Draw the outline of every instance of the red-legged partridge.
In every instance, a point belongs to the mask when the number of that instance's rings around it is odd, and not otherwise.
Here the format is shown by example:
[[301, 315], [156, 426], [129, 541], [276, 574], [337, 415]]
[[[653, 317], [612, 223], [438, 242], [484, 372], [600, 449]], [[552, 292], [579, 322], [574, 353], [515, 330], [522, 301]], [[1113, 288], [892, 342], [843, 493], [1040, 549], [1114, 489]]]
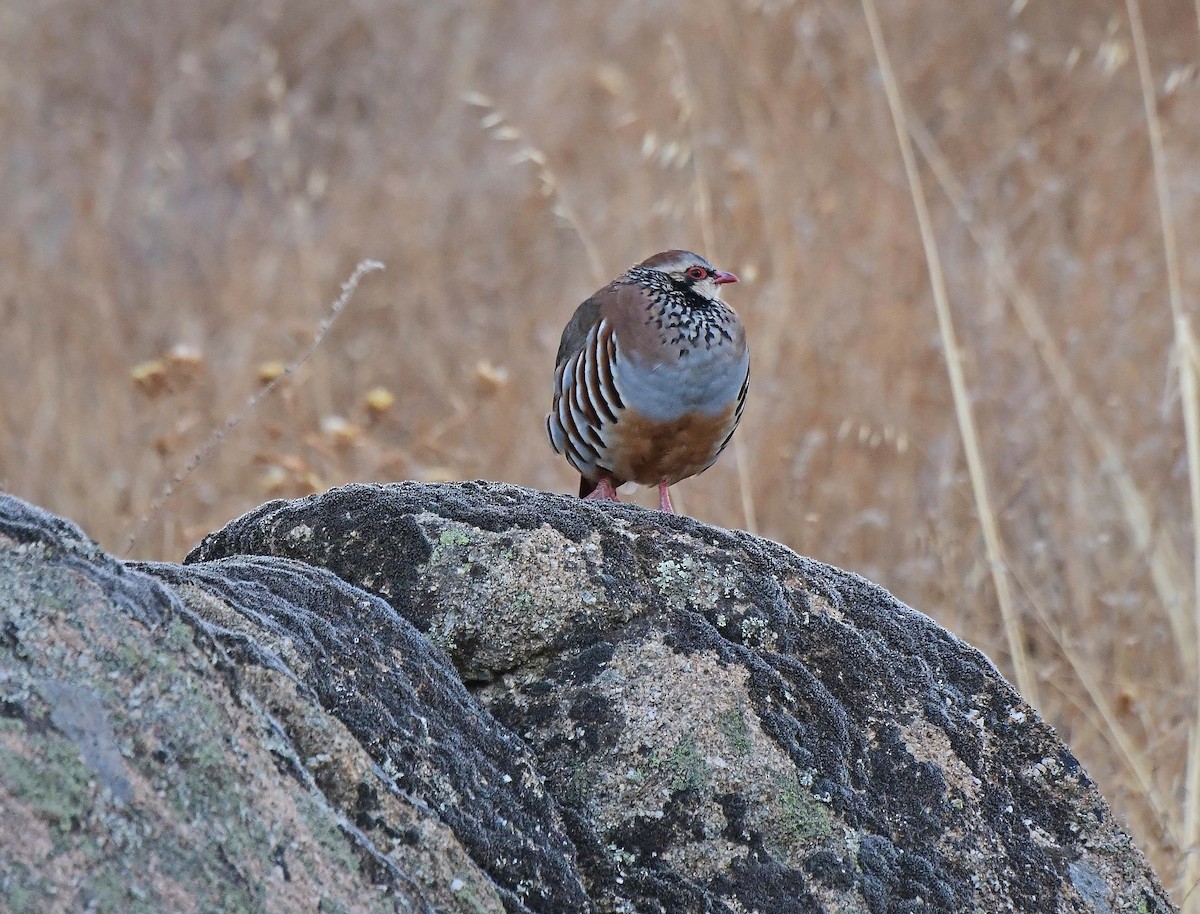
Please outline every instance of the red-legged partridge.
[[709, 469], [729, 442], [742, 415], [749, 379], [749, 357], [744, 330], [737, 314], [719, 298], [721, 285], [738, 281], [732, 273], [717, 270], [701, 256], [676, 249], [657, 254], [630, 269], [581, 304], [564, 330], [557, 355], [552, 408], [545, 421], [552, 446], [581, 474], [580, 497], [616, 500], [616, 488], [628, 481], [659, 488], [661, 510], [672, 511], [668, 486]]

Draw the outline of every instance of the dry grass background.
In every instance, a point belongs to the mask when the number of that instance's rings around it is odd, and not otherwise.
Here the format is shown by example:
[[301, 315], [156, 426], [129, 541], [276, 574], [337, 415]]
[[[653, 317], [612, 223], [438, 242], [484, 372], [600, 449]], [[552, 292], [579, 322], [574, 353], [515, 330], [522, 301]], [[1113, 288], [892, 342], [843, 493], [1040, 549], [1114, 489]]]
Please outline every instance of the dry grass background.
[[[720, 525], [746, 527], [876, 580], [989, 653], [1009, 675], [1023, 653], [1030, 696], [1086, 765], [1181, 902], [1200, 912], [1196, 859], [1200, 781], [1192, 487], [1184, 420], [1195, 407], [1188, 323], [1200, 297], [1200, 3], [1162, 0], [944, 3], [880, 0], [879, 20], [929, 210], [989, 494], [973, 497], [922, 245], [866, 3], [844, 2], [417, 2], [15, 0], [0, 12], [0, 488], [72, 517], [116, 553], [166, 483], [273, 370], [302, 353], [356, 261], [381, 259], [314, 357], [260, 404], [147, 521], [132, 554], [177, 559], [200, 535], [272, 495], [293, 496], [351, 480], [491, 478], [567, 492], [576, 482], [542, 438], [557, 333], [577, 302], [620, 269], [663, 247], [693, 246], [745, 279], [727, 295], [747, 320], [755, 379], [736, 454], [676, 490], [687, 513]], [[1163, 139], [1158, 166], [1177, 246], [1166, 245], [1132, 17], [1143, 17], [1152, 110]], [[992, 512], [1006, 565], [990, 567], [980, 515]], [[1011, 590], [1011, 624], [1003, 626], [995, 582]], [[1177, 251], [1176, 318], [1166, 264]], [[395, 394], [394, 406], [366, 399], [376, 386]]]

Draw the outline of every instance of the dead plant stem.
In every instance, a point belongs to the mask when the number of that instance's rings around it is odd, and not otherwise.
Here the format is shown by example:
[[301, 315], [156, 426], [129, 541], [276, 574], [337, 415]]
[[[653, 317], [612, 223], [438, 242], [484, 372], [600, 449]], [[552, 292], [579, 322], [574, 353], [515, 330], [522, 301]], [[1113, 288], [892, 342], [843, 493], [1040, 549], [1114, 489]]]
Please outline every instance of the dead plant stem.
[[917, 217], [931, 283], [959, 430], [962, 437], [974, 498], [979, 516], [991, 575], [998, 602], [1017, 686], [1027, 701], [1036, 706], [1036, 684], [1028, 665], [1018, 616], [1012, 599], [1003, 547], [990, 495], [951, 314], [938, 250], [899, 90], [887, 52], [874, 1], [862, 0], [875, 56], [879, 66]]

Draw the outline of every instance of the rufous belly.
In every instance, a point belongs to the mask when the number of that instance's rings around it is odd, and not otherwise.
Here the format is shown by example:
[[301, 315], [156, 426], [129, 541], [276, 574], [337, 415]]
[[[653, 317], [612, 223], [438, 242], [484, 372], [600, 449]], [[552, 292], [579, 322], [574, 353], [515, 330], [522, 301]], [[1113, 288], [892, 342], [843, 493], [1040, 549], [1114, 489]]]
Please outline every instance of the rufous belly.
[[699, 473], [708, 468], [715, 460], [736, 422], [736, 403], [732, 403], [728, 409], [717, 414], [689, 413], [677, 419], [662, 421], [648, 419], [632, 409], [625, 409], [615, 426], [606, 450], [612, 461], [612, 473], [617, 479], [652, 486], [664, 481], [669, 485]]

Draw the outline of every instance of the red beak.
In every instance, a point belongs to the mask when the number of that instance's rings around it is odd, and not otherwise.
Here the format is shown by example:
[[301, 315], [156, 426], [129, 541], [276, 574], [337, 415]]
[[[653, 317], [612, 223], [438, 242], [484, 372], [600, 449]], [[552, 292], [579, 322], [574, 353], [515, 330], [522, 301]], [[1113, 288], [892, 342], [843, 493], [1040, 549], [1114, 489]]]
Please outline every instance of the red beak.
[[730, 272], [722, 271], [719, 270], [714, 272], [713, 277], [714, 284], [720, 284], [735, 283], [739, 281], [738, 277], [734, 274]]

